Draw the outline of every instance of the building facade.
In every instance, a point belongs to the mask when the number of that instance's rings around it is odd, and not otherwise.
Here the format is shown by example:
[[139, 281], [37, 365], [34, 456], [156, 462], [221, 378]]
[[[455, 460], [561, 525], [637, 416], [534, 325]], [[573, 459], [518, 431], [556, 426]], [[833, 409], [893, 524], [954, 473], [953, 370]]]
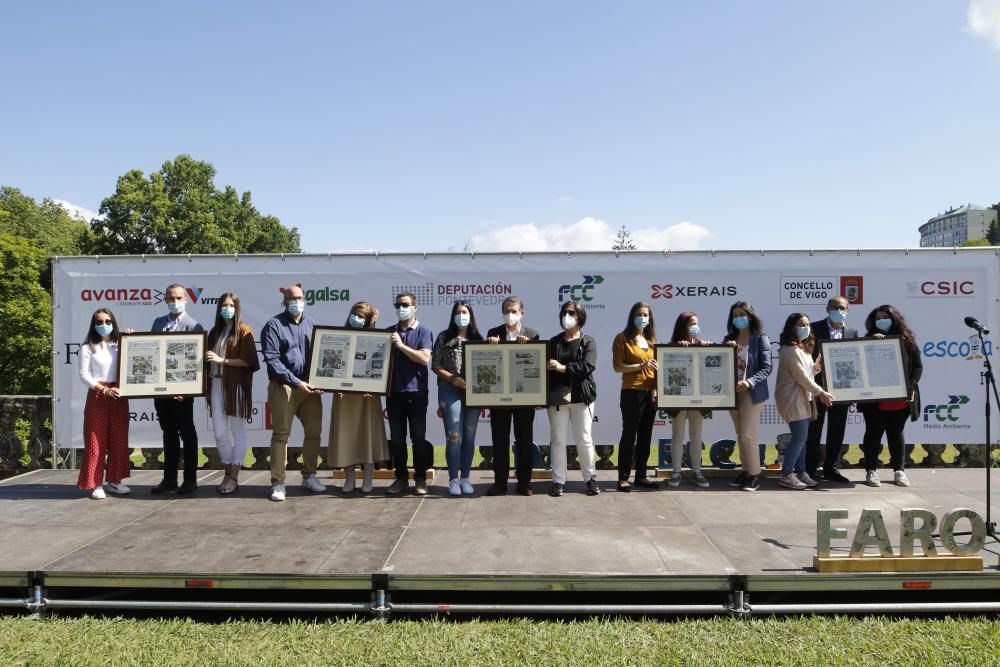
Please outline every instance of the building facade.
[[951, 209], [929, 220], [919, 228], [921, 247], [949, 247], [958, 246], [969, 240], [986, 239], [990, 224], [997, 219], [997, 213], [995, 209], [976, 206], [970, 203], [962, 207]]

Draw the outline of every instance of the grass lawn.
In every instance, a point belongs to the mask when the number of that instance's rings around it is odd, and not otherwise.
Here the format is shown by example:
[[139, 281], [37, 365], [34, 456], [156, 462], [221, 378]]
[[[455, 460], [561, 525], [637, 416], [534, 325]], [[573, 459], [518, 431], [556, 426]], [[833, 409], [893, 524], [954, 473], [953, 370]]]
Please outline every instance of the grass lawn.
[[740, 620], [622, 621], [555, 622], [524, 620], [475, 622], [405, 621], [256, 622], [202, 623], [188, 620], [56, 619], [33, 621], [25, 617], [0, 618], [0, 654], [4, 665], [282, 665], [522, 665], [618, 665], [651, 664], [734, 665], [742, 664], [823, 665], [997, 665], [1000, 626], [994, 618], [912, 619], [821, 617]]

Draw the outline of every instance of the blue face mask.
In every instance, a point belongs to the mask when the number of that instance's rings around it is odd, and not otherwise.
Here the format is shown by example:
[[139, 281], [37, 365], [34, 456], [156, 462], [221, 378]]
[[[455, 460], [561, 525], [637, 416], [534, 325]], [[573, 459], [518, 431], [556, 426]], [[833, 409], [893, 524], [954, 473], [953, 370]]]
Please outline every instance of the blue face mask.
[[835, 324], [841, 324], [845, 321], [846, 317], [845, 313], [839, 309], [835, 309], [828, 314], [830, 321]]
[[636, 329], [643, 330], [648, 326], [649, 322], [649, 318], [645, 316], [635, 316], [633, 319], [633, 324]]
[[804, 340], [809, 337], [810, 333], [810, 327], [806, 326], [797, 326], [796, 329], [796, 334], [799, 340]]
[[875, 319], [875, 325], [878, 330], [883, 333], [887, 332], [891, 329], [892, 325], [892, 320], [888, 318], [884, 319]]
[[395, 309], [397, 317], [400, 321], [405, 321], [409, 320], [412, 316], [412, 308], [408, 306], [404, 307], [398, 307]]
[[365, 323], [365, 318], [359, 316], [352, 313], [348, 319], [348, 323], [351, 328], [362, 328]]
[[235, 316], [235, 307], [222, 307], [220, 310], [221, 317], [225, 320], [232, 320]]
[[457, 327], [462, 328], [466, 327], [469, 325], [471, 318], [468, 313], [456, 313], [453, 319], [454, 322]]
[[184, 301], [180, 302], [172, 302], [167, 304], [168, 309], [171, 314], [180, 314], [185, 312], [186, 305]]
[[732, 323], [735, 328], [739, 330], [746, 329], [749, 325], [749, 318], [745, 316], [739, 316], [733, 318]]
[[700, 326], [696, 325], [692, 325], [688, 327], [688, 333], [689, 337], [694, 338], [698, 337], [700, 333]]
[[290, 314], [294, 316], [302, 314], [304, 311], [305, 306], [304, 301], [294, 300], [287, 303], [287, 309]]
[[95, 326], [95, 330], [101, 337], [108, 336], [113, 332], [113, 325], [109, 324], [100, 324]]

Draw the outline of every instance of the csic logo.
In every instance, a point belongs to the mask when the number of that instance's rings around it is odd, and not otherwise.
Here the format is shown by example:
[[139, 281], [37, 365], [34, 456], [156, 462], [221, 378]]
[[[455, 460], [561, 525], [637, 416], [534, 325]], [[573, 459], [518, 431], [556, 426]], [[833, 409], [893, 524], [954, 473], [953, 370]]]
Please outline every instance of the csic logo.
[[83, 302], [99, 302], [103, 301], [114, 302], [120, 305], [153, 305], [162, 303], [164, 294], [161, 290], [147, 287], [143, 288], [117, 288], [95, 289], [82, 289], [80, 296]]
[[925, 406], [923, 410], [923, 421], [926, 422], [933, 420], [940, 422], [955, 422], [959, 420], [955, 413], [964, 405], [968, 404], [970, 399], [965, 395], [949, 395], [947, 404], [930, 404]]
[[584, 275], [582, 284], [566, 284], [559, 287], [558, 296], [559, 303], [566, 301], [578, 301], [591, 302], [593, 299], [592, 293], [594, 288], [605, 281], [602, 275]]
[[992, 341], [988, 339], [984, 340], [982, 350], [977, 336], [973, 336], [966, 340], [951, 340], [929, 341], [924, 344], [922, 350], [923, 355], [928, 358], [963, 358], [967, 360], [982, 360], [986, 356], [992, 356]]
[[907, 281], [907, 298], [973, 298], [975, 291], [975, 283], [971, 280], [927, 280], [923, 281]]
[[655, 300], [660, 298], [669, 299], [676, 297], [711, 297], [716, 296], [735, 297], [737, 294], [737, 289], [735, 285], [720, 285], [716, 286], [694, 285], [666, 284], [661, 285], [657, 284], [651, 284], [651, 298]]
[[[349, 289], [337, 289], [329, 286], [321, 289], [313, 289], [303, 290], [305, 301], [307, 305], [311, 306], [318, 302], [331, 302], [346, 301], [350, 300], [350, 293]], [[279, 292], [284, 295], [285, 287], [280, 287]], [[302, 288], [300, 282], [295, 285]]]

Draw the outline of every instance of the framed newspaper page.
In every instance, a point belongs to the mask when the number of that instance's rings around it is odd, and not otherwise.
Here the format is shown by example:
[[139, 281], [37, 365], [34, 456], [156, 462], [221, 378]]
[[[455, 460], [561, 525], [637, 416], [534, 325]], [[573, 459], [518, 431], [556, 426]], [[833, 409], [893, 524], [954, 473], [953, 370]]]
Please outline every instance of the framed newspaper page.
[[736, 408], [735, 369], [735, 348], [728, 345], [713, 344], [700, 346], [655, 345], [655, 356], [658, 366], [656, 380], [658, 408], [683, 410], [688, 409], [732, 409]]
[[466, 405], [470, 407], [527, 407], [546, 406], [548, 401], [547, 342], [509, 343], [490, 344], [484, 341], [465, 342], [463, 361], [463, 374], [466, 384]]
[[821, 373], [821, 383], [834, 397], [834, 404], [891, 400], [909, 400], [902, 359], [903, 351], [901, 339], [897, 336], [888, 336], [883, 338], [866, 338], [819, 341], [822, 366]]
[[207, 394], [207, 376], [205, 365], [207, 332], [144, 332], [122, 333], [119, 344], [118, 375], [120, 396], [131, 398], [153, 398], [183, 396], [199, 396]]
[[337, 326], [315, 326], [308, 361], [308, 383], [313, 387], [327, 391], [349, 393], [387, 394], [394, 356], [390, 331], [377, 329], [359, 329]]

